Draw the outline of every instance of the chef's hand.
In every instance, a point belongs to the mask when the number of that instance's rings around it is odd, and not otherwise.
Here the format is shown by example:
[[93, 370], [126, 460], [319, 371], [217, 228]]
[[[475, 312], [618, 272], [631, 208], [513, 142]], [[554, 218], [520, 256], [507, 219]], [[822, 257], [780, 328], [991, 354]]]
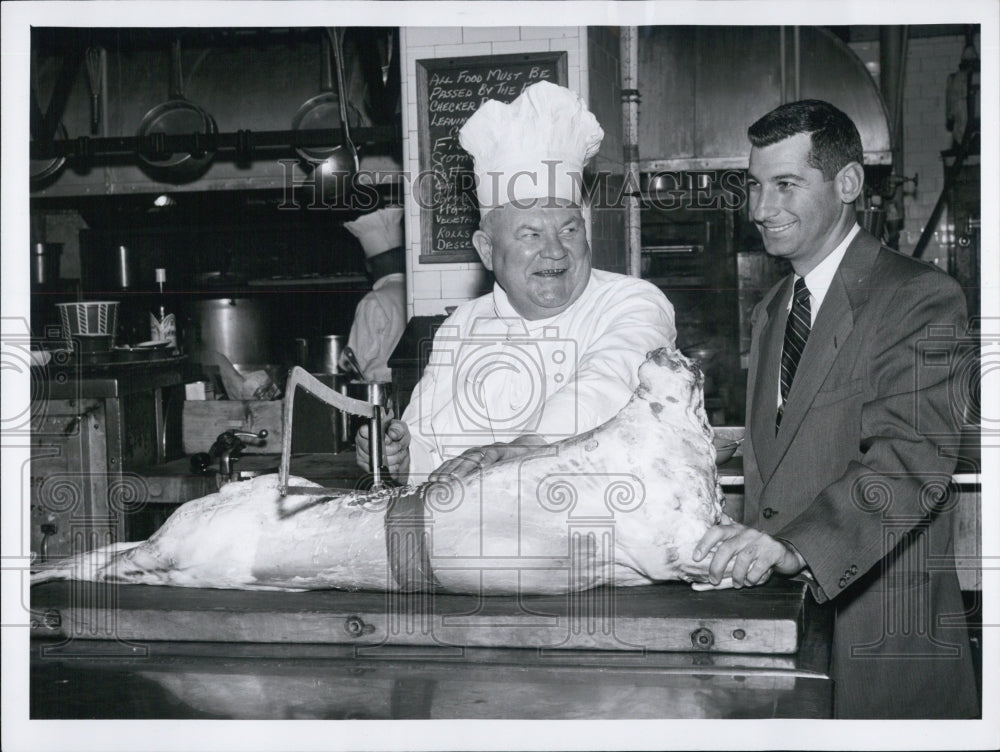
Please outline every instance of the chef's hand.
[[803, 570], [807, 564], [800, 554], [789, 545], [759, 530], [742, 525], [728, 519], [710, 528], [695, 547], [692, 559], [699, 561], [712, 552], [712, 559], [709, 568], [709, 580], [714, 585], [719, 585], [732, 562], [731, 580], [734, 587], [755, 586], [765, 583], [775, 571], [783, 575], [792, 576]]
[[[383, 436], [385, 465], [392, 477], [401, 483], [405, 482], [409, 472], [409, 465], [410, 457], [409, 446], [411, 438], [408, 426], [403, 421], [395, 419], [383, 423]], [[367, 471], [369, 470], [370, 447], [369, 424], [364, 422], [359, 429], [356, 436], [356, 460], [358, 465]]]
[[526, 454], [535, 447], [548, 444], [543, 438], [535, 434], [525, 434], [508, 443], [500, 442], [467, 450], [458, 456], [444, 462], [427, 477], [430, 482], [442, 482], [452, 479], [463, 479], [497, 462]]

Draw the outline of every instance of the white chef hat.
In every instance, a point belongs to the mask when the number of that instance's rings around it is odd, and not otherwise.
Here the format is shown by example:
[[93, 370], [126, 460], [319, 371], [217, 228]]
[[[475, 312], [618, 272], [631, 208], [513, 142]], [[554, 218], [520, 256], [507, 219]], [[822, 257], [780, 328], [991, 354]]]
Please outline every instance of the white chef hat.
[[403, 237], [402, 220], [404, 212], [403, 207], [386, 207], [360, 217], [353, 221], [344, 223], [344, 227], [357, 237], [364, 251], [366, 259], [403, 245]]
[[487, 99], [459, 131], [459, 144], [473, 156], [481, 216], [503, 204], [553, 197], [581, 203], [583, 168], [598, 151], [604, 132], [579, 95], [564, 87], [543, 81], [526, 88], [510, 105]]

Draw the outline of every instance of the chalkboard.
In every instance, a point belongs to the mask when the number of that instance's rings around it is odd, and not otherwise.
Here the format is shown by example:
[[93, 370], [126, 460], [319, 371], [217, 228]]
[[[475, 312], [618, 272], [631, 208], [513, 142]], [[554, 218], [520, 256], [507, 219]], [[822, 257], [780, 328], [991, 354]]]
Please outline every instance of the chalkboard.
[[474, 187], [473, 160], [459, 145], [458, 132], [484, 101], [493, 99], [507, 103], [512, 101], [528, 86], [543, 80], [566, 86], [567, 52], [544, 52], [539, 53], [416, 60], [420, 172], [413, 190], [421, 208], [421, 244], [420, 263], [447, 263], [477, 261], [478, 257], [472, 244], [472, 236], [478, 227], [479, 211]]

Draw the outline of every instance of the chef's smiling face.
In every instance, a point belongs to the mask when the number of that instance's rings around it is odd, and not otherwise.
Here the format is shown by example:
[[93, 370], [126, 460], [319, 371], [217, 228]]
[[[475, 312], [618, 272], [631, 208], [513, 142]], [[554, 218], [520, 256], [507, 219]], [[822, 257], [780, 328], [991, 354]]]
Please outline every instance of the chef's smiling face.
[[508, 205], [495, 209], [485, 218], [484, 229], [474, 233], [473, 242], [484, 265], [493, 272], [499, 285], [503, 288], [516, 311], [527, 319], [535, 320], [554, 316], [569, 307], [582, 293], [588, 283], [591, 270], [591, 254], [582, 213], [578, 207], [561, 201], [555, 206], [548, 202], [525, 209]]
[[820, 169], [808, 164], [812, 137], [808, 134], [798, 134], [768, 146], [753, 147], [750, 154], [748, 183], [750, 215], [761, 233], [766, 250], [771, 255], [788, 258], [798, 275], [803, 276], [820, 262], [840, 243], [855, 222], [853, 204], [863, 184], [863, 172], [856, 162], [849, 163], [834, 176], [827, 178]]

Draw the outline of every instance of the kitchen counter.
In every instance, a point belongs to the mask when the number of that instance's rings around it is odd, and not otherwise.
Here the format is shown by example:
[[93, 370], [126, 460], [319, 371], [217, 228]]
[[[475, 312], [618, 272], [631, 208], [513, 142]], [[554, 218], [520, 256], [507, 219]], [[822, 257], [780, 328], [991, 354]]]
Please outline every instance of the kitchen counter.
[[188, 357], [181, 355], [162, 355], [154, 353], [145, 358], [129, 361], [109, 359], [105, 362], [78, 362], [70, 357], [56, 358], [45, 368], [32, 368], [32, 379], [39, 384], [39, 391], [48, 399], [107, 399], [148, 392], [183, 383], [183, 369]]

